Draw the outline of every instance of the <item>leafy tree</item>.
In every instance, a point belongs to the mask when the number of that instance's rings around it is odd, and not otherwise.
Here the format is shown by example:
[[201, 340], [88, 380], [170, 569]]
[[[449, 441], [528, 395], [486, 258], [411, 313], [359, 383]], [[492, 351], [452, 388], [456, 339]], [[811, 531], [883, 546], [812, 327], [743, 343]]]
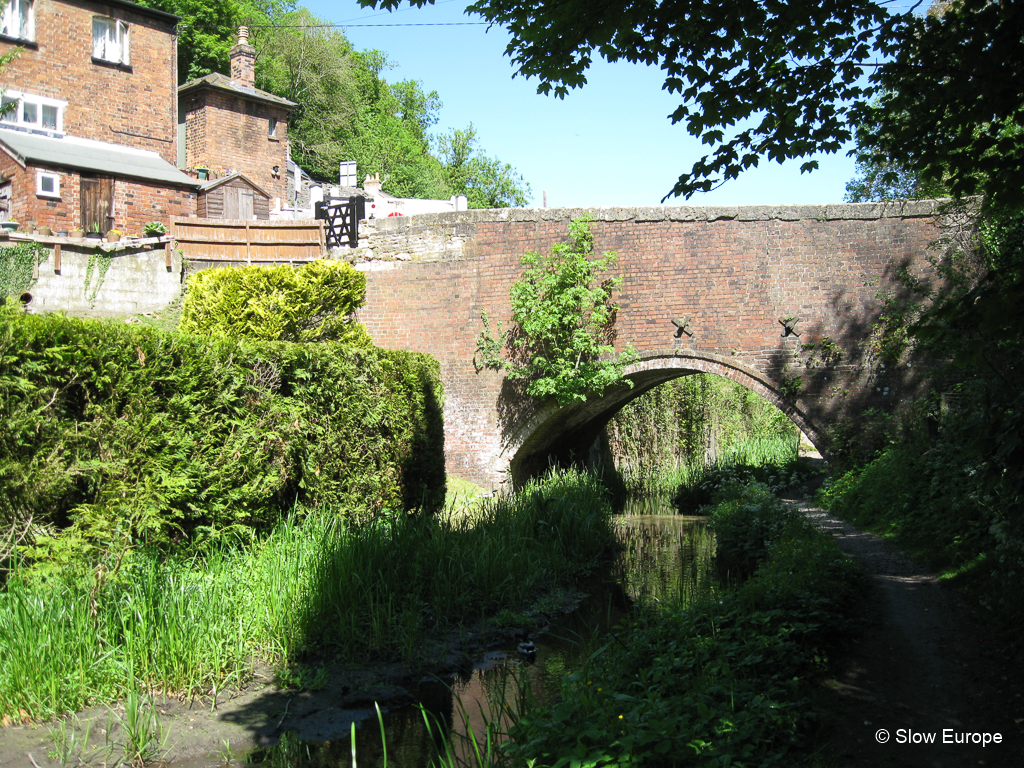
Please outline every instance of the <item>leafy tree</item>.
[[[617, 306], [611, 299], [611, 292], [621, 284], [621, 278], [600, 278], [617, 259], [614, 251], [595, 258], [589, 216], [585, 215], [569, 224], [569, 242], [555, 245], [548, 255], [531, 252], [523, 256], [524, 275], [510, 289], [513, 326], [511, 331], [503, 334], [499, 323], [497, 338], [492, 337], [486, 312], [482, 313], [484, 328], [478, 339], [475, 364], [498, 370], [505, 370], [509, 379], [527, 381], [527, 393], [536, 398], [555, 397], [560, 404], [586, 400], [589, 395], [601, 395], [607, 387], [620, 383], [632, 384], [622, 376], [623, 368], [638, 358], [631, 346], [615, 357], [611, 339]], [[502, 352], [507, 346], [508, 354], [503, 357]]]
[[528, 205], [530, 195], [530, 187], [510, 164], [502, 162], [479, 151], [476, 131], [471, 122], [466, 130], [454, 129], [438, 138], [438, 152], [447, 180], [455, 194], [466, 194], [470, 208], [497, 208]]
[[279, 17], [273, 25], [255, 29], [252, 42], [257, 51], [257, 85], [267, 91], [297, 102], [300, 106], [291, 114], [289, 132], [295, 160], [316, 177], [335, 178], [341, 161], [355, 161], [361, 173], [379, 173], [389, 193], [403, 197], [448, 198], [451, 194], [439, 162], [430, 152], [427, 132], [436, 122], [441, 100], [435, 91], [426, 92], [418, 81], [405, 81], [390, 86], [381, 75], [390, 65], [385, 54], [379, 51], [356, 52], [344, 34], [303, 7]]
[[[665, 75], [663, 88], [682, 100], [670, 117], [714, 149], [681, 175], [669, 195], [689, 195], [709, 189], [766, 159], [780, 161], [838, 150], [854, 136], [856, 125], [871, 125], [887, 158], [924, 174], [929, 181], [944, 176], [952, 192], [1020, 200], [1024, 143], [1005, 132], [1010, 123], [1021, 124], [1024, 42], [1020, 34], [1020, 13], [1015, 3], [968, 0], [954, 4], [941, 16], [917, 17], [912, 10], [893, 15], [883, 0], [737, 0], [731, 3], [606, 1], [596, 8], [590, 0], [479, 0], [466, 9], [508, 29], [512, 37], [506, 51], [523, 76], [539, 78], [538, 91], [560, 96], [586, 83], [586, 72], [594, 56], [659, 66]], [[362, 6], [395, 8], [401, 0], [359, 0]], [[817, 162], [807, 159], [801, 169], [812, 171]], [[874, 98], [882, 98], [881, 112], [871, 106]], [[417, 7], [434, 0], [410, 0]]]

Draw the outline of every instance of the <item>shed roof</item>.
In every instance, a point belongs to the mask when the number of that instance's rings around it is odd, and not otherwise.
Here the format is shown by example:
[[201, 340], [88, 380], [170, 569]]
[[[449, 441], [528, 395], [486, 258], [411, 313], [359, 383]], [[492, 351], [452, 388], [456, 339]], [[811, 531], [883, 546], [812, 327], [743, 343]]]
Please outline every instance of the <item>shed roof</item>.
[[293, 109], [297, 107], [297, 103], [256, 88], [249, 88], [237, 85], [226, 75], [219, 73], [211, 73], [200, 78], [193, 80], [178, 87], [179, 94], [187, 91], [208, 88], [228, 92], [253, 101], [263, 102], [288, 109]]
[[243, 174], [239, 172], [234, 172], [223, 177], [217, 179], [201, 182], [200, 187], [200, 192], [208, 192], [224, 184], [236, 179], [243, 181], [269, 200], [270, 195], [254, 182]]
[[69, 136], [61, 137], [44, 136], [6, 128], [0, 128], [0, 147], [24, 167], [29, 163], [139, 179], [182, 187], [198, 187], [199, 183], [167, 162], [155, 152], [109, 143]]

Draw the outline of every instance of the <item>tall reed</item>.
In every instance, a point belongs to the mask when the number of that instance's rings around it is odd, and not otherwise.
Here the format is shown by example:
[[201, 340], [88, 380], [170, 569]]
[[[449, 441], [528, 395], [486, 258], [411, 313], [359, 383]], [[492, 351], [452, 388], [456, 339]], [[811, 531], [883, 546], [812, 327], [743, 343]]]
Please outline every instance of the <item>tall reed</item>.
[[569, 472], [529, 484], [521, 494], [491, 500], [473, 521], [464, 515], [411, 516], [401, 512], [358, 528], [328, 513], [310, 514], [304, 522], [284, 521], [267, 538], [248, 544], [224, 541], [202, 556], [176, 556], [154, 551], [125, 550], [112, 570], [98, 568], [86, 574], [38, 577], [17, 564], [0, 596], [0, 717], [43, 719], [123, 696], [136, 680], [144, 687], [172, 691], [210, 691], [247, 674], [256, 658], [285, 665], [310, 649], [327, 650], [343, 659], [397, 658], [414, 662], [431, 656], [431, 647], [459, 625], [506, 608], [521, 609], [547, 589], [569, 583], [592, 567], [613, 540], [609, 506], [599, 482], [585, 475]]

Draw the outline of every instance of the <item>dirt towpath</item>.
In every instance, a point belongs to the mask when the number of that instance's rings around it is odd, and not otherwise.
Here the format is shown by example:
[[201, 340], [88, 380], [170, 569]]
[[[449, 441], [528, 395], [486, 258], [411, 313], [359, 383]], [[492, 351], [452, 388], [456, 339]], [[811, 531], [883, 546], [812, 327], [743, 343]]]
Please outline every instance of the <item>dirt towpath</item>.
[[[821, 510], [801, 503], [806, 514], [835, 537], [841, 549], [865, 569], [872, 586], [872, 611], [862, 635], [854, 644], [852, 669], [829, 686], [835, 717], [822, 731], [832, 735], [821, 751], [827, 765], [884, 768], [966, 768], [970, 766], [1024, 768], [1024, 702], [1020, 671], [1005, 660], [990, 630], [956, 590], [942, 586], [935, 575], [877, 536], [859, 530]], [[985, 734], [1002, 741], [983, 745]], [[1007, 584], [1008, 589], [1023, 588], [1018, 584]]]

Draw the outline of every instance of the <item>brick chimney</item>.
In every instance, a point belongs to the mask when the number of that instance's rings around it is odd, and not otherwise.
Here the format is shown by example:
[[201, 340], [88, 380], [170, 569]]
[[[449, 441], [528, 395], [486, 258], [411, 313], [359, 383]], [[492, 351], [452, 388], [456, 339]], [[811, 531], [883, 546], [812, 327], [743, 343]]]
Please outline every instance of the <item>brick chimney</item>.
[[230, 50], [231, 83], [237, 87], [252, 89], [255, 87], [254, 71], [255, 49], [248, 42], [249, 32], [247, 27], [241, 26], [238, 31], [238, 43]]

